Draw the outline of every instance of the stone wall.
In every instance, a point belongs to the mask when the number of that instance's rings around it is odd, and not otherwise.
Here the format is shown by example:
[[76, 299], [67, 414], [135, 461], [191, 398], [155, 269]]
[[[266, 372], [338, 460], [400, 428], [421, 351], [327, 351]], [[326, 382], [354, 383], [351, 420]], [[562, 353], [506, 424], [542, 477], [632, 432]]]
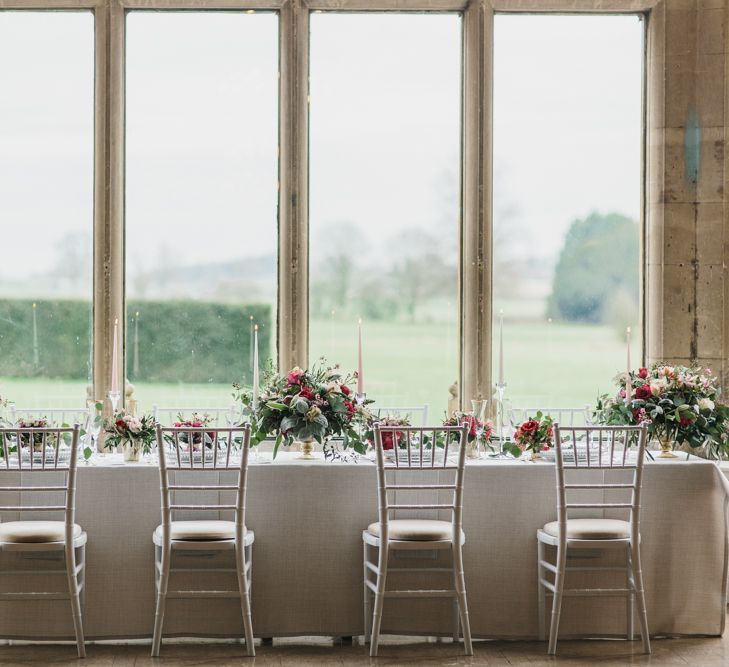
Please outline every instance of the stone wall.
[[646, 361], [664, 360], [686, 364], [696, 362], [723, 374], [724, 385], [729, 387], [729, 350], [726, 265], [729, 216], [726, 194], [729, 189], [729, 156], [725, 147], [729, 117], [729, 0], [660, 0], [651, 11], [648, 28], [647, 53], [647, 85], [646, 208]]

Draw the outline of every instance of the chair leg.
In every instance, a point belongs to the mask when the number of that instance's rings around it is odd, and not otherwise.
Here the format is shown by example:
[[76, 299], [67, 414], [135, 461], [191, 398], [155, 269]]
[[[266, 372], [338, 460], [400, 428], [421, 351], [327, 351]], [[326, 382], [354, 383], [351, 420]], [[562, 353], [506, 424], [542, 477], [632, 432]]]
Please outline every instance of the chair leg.
[[[634, 637], [633, 615], [634, 611], [634, 593], [630, 592], [626, 598], [626, 618], [627, 640], [632, 641]], [[629, 546], [626, 551], [626, 588], [632, 591], [634, 590], [634, 583], [632, 575], [632, 560]]]
[[645, 599], [640, 554], [640, 549], [638, 544], [631, 545], [632, 553], [632, 562], [633, 578], [635, 586], [635, 592], [638, 609], [639, 621], [641, 629], [641, 634], [644, 654], [645, 653], [650, 655], [651, 651]]
[[469, 656], [473, 655], [472, 642], [470, 628], [469, 612], [468, 611], [463, 567], [462, 546], [459, 539], [458, 544], [453, 544], [453, 562], [455, 571], [456, 587], [458, 604], [460, 612], [460, 617], [463, 633], [465, 654]]
[[377, 591], [375, 596], [370, 643], [370, 657], [377, 657], [382, 615], [386, 586], [388, 555], [388, 546], [386, 540], [380, 539], [378, 559]]
[[557, 572], [555, 576], [555, 591], [553, 596], [553, 600], [549, 639], [548, 654], [555, 655], [561, 611], [562, 600], [565, 574], [567, 549], [566, 544], [562, 543], [558, 546], [557, 559]]
[[248, 657], [255, 657], [255, 652], [251, 614], [250, 595], [247, 574], [245, 571], [246, 558], [245, 557], [245, 547], [237, 540], [235, 553], [236, 557], [236, 566], [244, 628], [246, 645], [246, 652]]
[[460, 613], [458, 599], [456, 596], [453, 600], [453, 617], [452, 621], [453, 639], [453, 643], [458, 643], [460, 639]]
[[363, 586], [364, 632], [364, 643], [366, 644], [369, 640], [369, 631], [371, 619], [370, 614], [370, 590], [367, 584], [369, 579], [369, 574], [367, 565], [368, 561], [368, 547], [367, 543], [363, 541]]
[[160, 548], [156, 549], [156, 555], [159, 554], [162, 572], [159, 578], [159, 583], [157, 593], [155, 620], [152, 649], [151, 653], [152, 657], [158, 657], [160, 652], [162, 632], [165, 610], [170, 568], [171, 552], [171, 545], [168, 544]]
[[541, 563], [545, 557], [545, 546], [543, 542], [538, 539], [537, 566], [538, 605], [538, 637], [540, 641], [546, 640], [546, 590], [542, 584], [543, 570]]
[[85, 658], [85, 645], [79, 592], [78, 579], [76, 572], [76, 568], [75, 547], [71, 544], [66, 544], [65, 549], [65, 560], [70, 601], [77, 646], [78, 658]]

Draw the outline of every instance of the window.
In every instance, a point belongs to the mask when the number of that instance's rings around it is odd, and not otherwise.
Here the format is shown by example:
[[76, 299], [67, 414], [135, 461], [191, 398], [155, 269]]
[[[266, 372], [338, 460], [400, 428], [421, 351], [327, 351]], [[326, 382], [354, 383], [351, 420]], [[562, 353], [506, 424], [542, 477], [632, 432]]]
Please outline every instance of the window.
[[376, 407], [413, 407], [428, 404], [433, 422], [445, 412], [449, 386], [458, 378], [458, 263], [460, 167], [461, 18], [451, 14], [355, 14], [326, 13], [311, 16], [310, 98], [310, 360], [322, 355], [350, 370], [356, 367], [358, 318], [363, 320], [364, 390], [377, 401]]
[[637, 16], [498, 15], [495, 19], [494, 124], [494, 302], [494, 381], [498, 380], [499, 314], [503, 310], [506, 395], [518, 407], [581, 407], [594, 401], [599, 391], [609, 391], [614, 375], [626, 367], [626, 327], [633, 327], [633, 366], [640, 360], [640, 263], [643, 25]]
[[278, 20], [276, 14], [235, 12], [130, 12], [127, 19], [126, 105], [126, 273], [127, 323], [126, 370], [142, 409], [149, 409], [153, 403], [169, 406], [210, 407], [230, 405], [232, 382], [252, 382], [252, 341], [253, 326], [259, 326], [261, 360], [275, 356], [275, 322], [277, 287]]
[[4, 234], [0, 281], [0, 395], [10, 397], [19, 408], [84, 407], [91, 375], [91, 323], [93, 235], [94, 19], [90, 12], [20, 12], [0, 11], [0, 220]]

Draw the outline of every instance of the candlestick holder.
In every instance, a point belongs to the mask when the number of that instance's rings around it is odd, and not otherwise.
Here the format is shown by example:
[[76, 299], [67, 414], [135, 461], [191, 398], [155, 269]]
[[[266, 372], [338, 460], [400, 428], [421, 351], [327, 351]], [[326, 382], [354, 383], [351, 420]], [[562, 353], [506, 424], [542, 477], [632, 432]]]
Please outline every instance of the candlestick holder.
[[495, 392], [494, 396], [496, 403], [496, 433], [498, 434], [499, 442], [499, 452], [494, 455], [499, 458], [504, 458], [508, 456], [504, 449], [503, 445], [506, 439], [504, 428], [504, 398], [506, 387], [506, 382], [498, 382], [495, 386]]
[[122, 394], [118, 391], [109, 391], [108, 396], [112, 406], [112, 412], [116, 414], [119, 403]]

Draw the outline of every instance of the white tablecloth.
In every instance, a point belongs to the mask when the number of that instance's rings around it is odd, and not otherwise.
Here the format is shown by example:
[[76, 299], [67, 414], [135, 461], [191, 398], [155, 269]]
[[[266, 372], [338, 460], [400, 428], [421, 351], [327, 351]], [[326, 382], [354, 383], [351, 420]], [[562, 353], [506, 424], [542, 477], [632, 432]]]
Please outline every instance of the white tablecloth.
[[[319, 635], [358, 635], [363, 631], [361, 531], [376, 518], [376, 470], [371, 462], [352, 464], [296, 461], [293, 455], [283, 453], [274, 464], [252, 464], [249, 472], [248, 527], [256, 532], [253, 553], [253, 622], [256, 636]], [[651, 634], [720, 635], [724, 628], [727, 561], [726, 481], [714, 464], [696, 459], [647, 463], [644, 476], [642, 551]], [[489, 638], [534, 638], [537, 632], [536, 529], [555, 517], [555, 478], [553, 465], [542, 463], [479, 461], [467, 465], [464, 524], [467, 539], [464, 551], [466, 582], [473, 636]], [[154, 569], [152, 533], [160, 521], [159, 474], [154, 465], [111, 466], [108, 460], [92, 466], [80, 465], [78, 479], [77, 520], [88, 533], [85, 623], [87, 639], [150, 637], [154, 619]], [[169, 600], [164, 633], [182, 635], [241, 636], [242, 630], [237, 600]], [[72, 627], [67, 602], [25, 603], [0, 603], [0, 635], [6, 637], [72, 637]], [[566, 599], [560, 635], [621, 635], [625, 626], [625, 607], [623, 599]], [[452, 616], [449, 600], [387, 600], [382, 631], [425, 634], [449, 633]]]

